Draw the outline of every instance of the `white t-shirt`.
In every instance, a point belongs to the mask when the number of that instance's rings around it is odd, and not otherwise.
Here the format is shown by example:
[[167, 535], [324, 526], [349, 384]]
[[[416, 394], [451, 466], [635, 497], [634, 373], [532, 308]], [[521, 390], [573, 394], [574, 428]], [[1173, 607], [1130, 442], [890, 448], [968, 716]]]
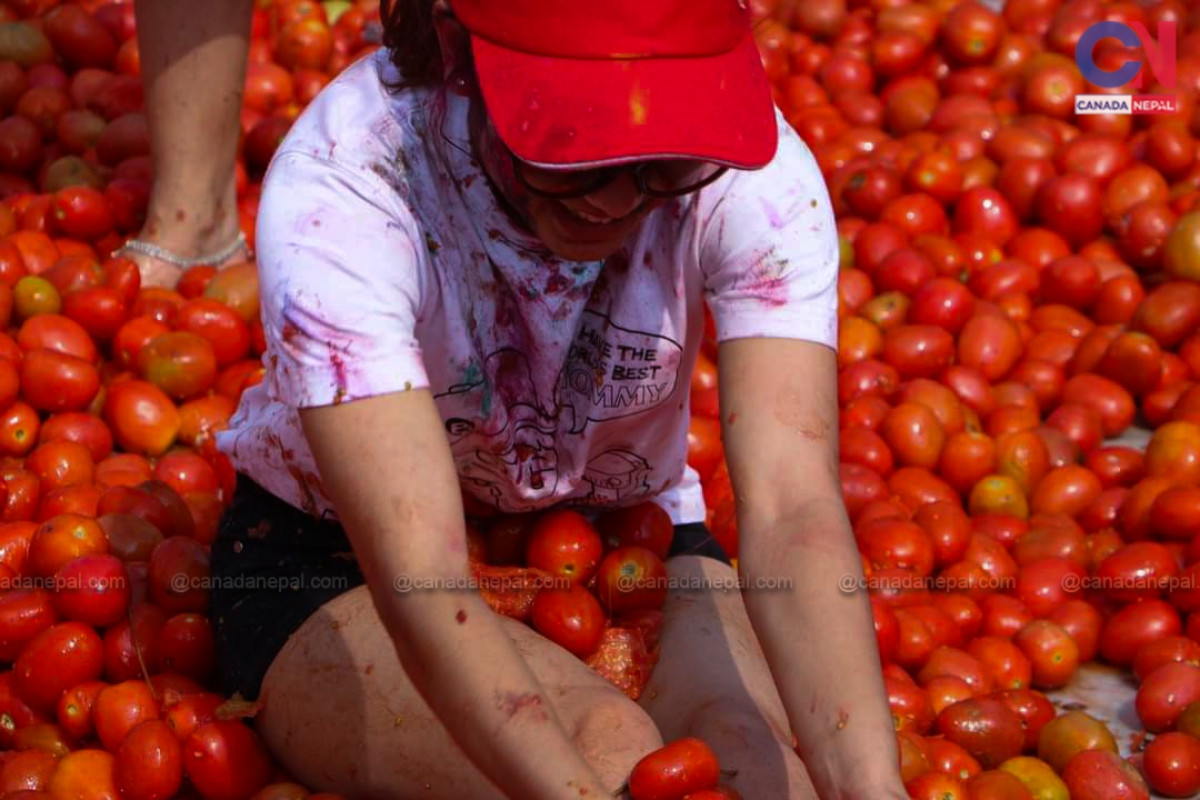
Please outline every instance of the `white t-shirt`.
[[[831, 203], [812, 153], [780, 117], [780, 147], [772, 164], [754, 173], [732, 171], [698, 193], [656, 208], [630, 236], [623, 250], [603, 262], [569, 262], [555, 257], [507, 217], [470, 152], [466, 99], [441, 90], [388, 91], [396, 75], [383, 50], [354, 64], [318, 96], [283, 141], [264, 183], [257, 233], [262, 312], [267, 344], [265, 380], [247, 391], [219, 445], [238, 470], [294, 506], [316, 513], [332, 513], [298, 420], [297, 408], [336, 404], [388, 393], [428, 388], [435, 398], [465, 493], [504, 512], [531, 511], [552, 505], [619, 506], [655, 499], [680, 523], [702, 521], [706, 512], [696, 473], [686, 466], [689, 384], [703, 333], [703, 302], [711, 305], [719, 339], [770, 337], [804, 339], [835, 347], [838, 244]], [[364, 479], [389, 478], [363, 463]]]

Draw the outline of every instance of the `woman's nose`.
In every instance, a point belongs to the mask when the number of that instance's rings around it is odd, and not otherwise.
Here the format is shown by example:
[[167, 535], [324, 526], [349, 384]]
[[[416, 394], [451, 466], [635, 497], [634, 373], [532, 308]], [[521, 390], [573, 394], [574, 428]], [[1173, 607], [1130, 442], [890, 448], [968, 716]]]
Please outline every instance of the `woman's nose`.
[[625, 173], [598, 191], [586, 196], [586, 201], [600, 211], [610, 217], [617, 219], [624, 217], [636, 210], [643, 201], [644, 197], [638, 188], [631, 174]]

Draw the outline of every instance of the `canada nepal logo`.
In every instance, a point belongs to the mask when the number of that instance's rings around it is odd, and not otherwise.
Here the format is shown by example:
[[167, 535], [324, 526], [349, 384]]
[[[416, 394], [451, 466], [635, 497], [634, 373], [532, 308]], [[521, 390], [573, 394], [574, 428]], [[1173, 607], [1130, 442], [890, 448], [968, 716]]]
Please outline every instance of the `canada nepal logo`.
[[[1146, 62], [1158, 83], [1169, 89], [1174, 89], [1176, 84], [1176, 44], [1177, 22], [1164, 20], [1159, 23], [1157, 44], [1150, 36], [1145, 26], [1137, 22], [1127, 24], [1114, 21], [1104, 21], [1091, 26], [1083, 34], [1076, 45], [1076, 62], [1084, 78], [1095, 86], [1107, 89], [1114, 89], [1128, 85], [1135, 89], [1143, 88], [1145, 71], [1141, 62], [1129, 60], [1116, 69], [1103, 69], [1095, 62], [1094, 53], [1097, 43], [1106, 38], [1114, 38], [1126, 47], [1135, 48], [1141, 45]], [[1173, 95], [1088, 94], [1075, 96], [1075, 114], [1169, 114], [1178, 112], [1178, 99]]]

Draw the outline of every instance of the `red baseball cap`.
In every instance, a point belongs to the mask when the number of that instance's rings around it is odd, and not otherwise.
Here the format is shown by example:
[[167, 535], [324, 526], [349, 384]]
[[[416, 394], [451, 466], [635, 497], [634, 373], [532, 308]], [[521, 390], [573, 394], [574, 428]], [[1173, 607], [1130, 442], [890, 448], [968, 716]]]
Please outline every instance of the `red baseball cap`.
[[475, 66], [485, 104], [503, 142], [522, 160], [545, 167], [596, 167], [656, 158], [688, 158], [715, 162], [735, 168], [754, 169], [767, 165], [774, 156], [778, 137], [772, 95], [752, 33], [747, 0], [450, 0], [455, 14], [471, 35]]

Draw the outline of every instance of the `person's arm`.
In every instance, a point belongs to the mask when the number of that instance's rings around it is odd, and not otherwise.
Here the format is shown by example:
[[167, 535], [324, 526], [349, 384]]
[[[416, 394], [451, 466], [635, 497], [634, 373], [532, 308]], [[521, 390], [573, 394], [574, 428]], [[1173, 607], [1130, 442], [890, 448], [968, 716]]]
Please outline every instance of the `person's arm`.
[[837, 466], [836, 353], [821, 344], [779, 339], [741, 339], [722, 343], [719, 354], [721, 398], [726, 454], [738, 504], [739, 568], [750, 588], [763, 578], [791, 581], [791, 588], [783, 591], [745, 591], [747, 610], [774, 675], [802, 756], [822, 800], [896, 799], [908, 797], [900, 782], [894, 730], [883, 684], [867, 593], [844, 593], [838, 578], [844, 575], [862, 576], [861, 562], [843, 504]]
[[[267, 177], [258, 220], [260, 291], [269, 370], [262, 387], [270, 396], [296, 407], [324, 492], [347, 531], [377, 609], [407, 675], [465, 754], [508, 798], [559, 800], [606, 795], [606, 790], [573, 745], [540, 687], [499, 620], [474, 590], [421, 590], [434, 583], [461, 586], [468, 574], [464, 513], [451, 452], [432, 394], [416, 327], [434, 278], [421, 254], [426, 251], [423, 234], [390, 186], [372, 172], [309, 154], [327, 152], [309, 126], [297, 125], [308, 147], [285, 141]], [[344, 86], [340, 106], [353, 105], [357, 97]], [[412, 591], [395, 591], [396, 579], [403, 574]]]
[[[421, 590], [432, 584], [461, 584], [468, 571], [464, 518], [455, 470], [436, 407], [428, 391], [419, 390], [300, 411], [302, 423], [327, 493], [335, 505], [363, 569], [373, 600], [407, 675], [472, 762], [509, 797], [554, 800], [610, 796], [615, 787], [604, 787], [571, 741], [540, 686], [494, 614], [475, 591]], [[396, 575], [411, 576], [414, 590], [402, 593], [394, 590]]]
[[890, 800], [907, 797], [900, 780], [897, 753], [866, 593], [843, 594], [838, 579], [843, 575], [861, 576], [861, 563], [842, 500], [838, 468], [836, 379], [838, 239], [831, 202], [815, 159], [792, 129], [780, 118], [780, 145], [775, 160], [762, 171], [733, 174], [722, 192], [703, 197], [700, 258], [720, 343], [718, 363], [725, 446], [738, 511], [739, 567], [751, 588], [758, 579], [771, 577], [791, 581], [791, 590], [745, 592], [748, 611], [778, 686], [802, 756], [822, 800]]

